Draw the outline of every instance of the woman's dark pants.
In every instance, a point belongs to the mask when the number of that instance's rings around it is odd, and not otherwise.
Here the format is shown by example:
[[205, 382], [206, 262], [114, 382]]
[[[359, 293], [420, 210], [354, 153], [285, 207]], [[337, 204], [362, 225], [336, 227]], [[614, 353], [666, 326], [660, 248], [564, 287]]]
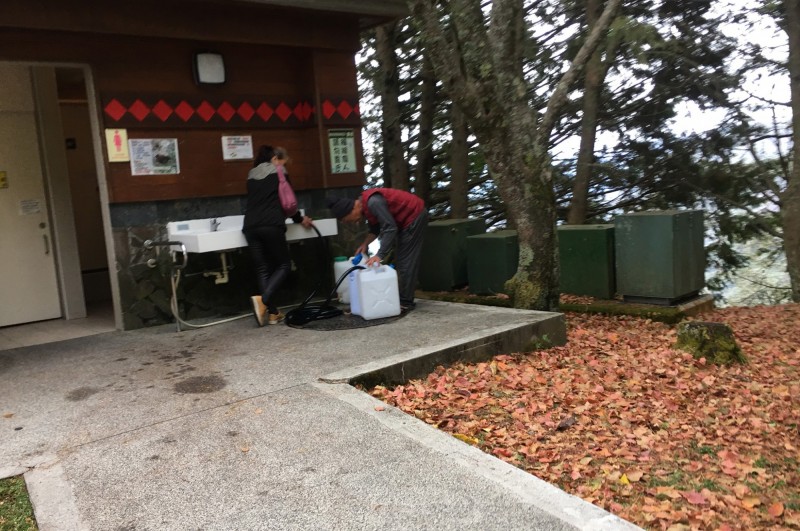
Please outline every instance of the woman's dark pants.
[[285, 227], [264, 226], [264, 227], [247, 228], [244, 232], [252, 257], [262, 300], [271, 315], [278, 313], [278, 309], [272, 300], [272, 297], [289, 275], [291, 264], [285, 233]]

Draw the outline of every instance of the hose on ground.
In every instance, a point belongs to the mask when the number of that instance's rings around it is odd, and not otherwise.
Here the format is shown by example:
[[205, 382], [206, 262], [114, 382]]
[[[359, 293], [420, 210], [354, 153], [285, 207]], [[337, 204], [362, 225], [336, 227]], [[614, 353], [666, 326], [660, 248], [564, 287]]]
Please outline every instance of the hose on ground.
[[356, 265], [347, 270], [338, 280], [324, 303], [320, 305], [308, 305], [308, 303], [316, 293], [316, 289], [296, 308], [290, 311], [286, 315], [286, 323], [293, 326], [302, 326], [314, 320], [326, 319], [338, 316], [343, 314], [343, 310], [331, 304], [331, 300], [336, 293], [339, 286], [348, 276], [351, 272], [360, 269], [366, 269], [362, 266]]

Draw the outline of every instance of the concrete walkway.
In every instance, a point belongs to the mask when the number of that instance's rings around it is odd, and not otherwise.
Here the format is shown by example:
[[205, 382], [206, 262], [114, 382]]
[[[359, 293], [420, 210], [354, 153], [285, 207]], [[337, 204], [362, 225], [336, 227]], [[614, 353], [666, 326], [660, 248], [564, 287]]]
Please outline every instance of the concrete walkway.
[[423, 375], [438, 363], [458, 357], [483, 358], [495, 353], [524, 350], [533, 337], [564, 338], [563, 319], [557, 314], [421, 301], [415, 311], [395, 322], [375, 327], [338, 331], [297, 330], [283, 325], [257, 328], [251, 319], [177, 333], [174, 326], [111, 333], [0, 352], [0, 478], [24, 473], [41, 530], [296, 530], [389, 529], [485, 530], [638, 529], [634, 526], [407, 415], [359, 391], [347, 382]]

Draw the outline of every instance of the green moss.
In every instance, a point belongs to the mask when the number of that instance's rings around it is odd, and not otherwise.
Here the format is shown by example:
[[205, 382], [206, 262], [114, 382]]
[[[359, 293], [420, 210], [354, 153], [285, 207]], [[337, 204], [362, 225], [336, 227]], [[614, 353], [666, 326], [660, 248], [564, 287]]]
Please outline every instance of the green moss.
[[485, 296], [473, 295], [463, 291], [445, 292], [433, 292], [417, 291], [416, 296], [420, 298], [431, 300], [436, 300], [446, 302], [462, 303], [511, 308], [512, 304], [510, 298], [494, 296]]
[[569, 311], [579, 313], [593, 313], [611, 315], [626, 315], [650, 319], [657, 322], [662, 322], [668, 324], [675, 324], [685, 319], [686, 315], [675, 307], [665, 307], [648, 305], [632, 304], [628, 304], [615, 301], [600, 301], [595, 301], [590, 304], [573, 304], [563, 303], [559, 306], [561, 311]]
[[553, 346], [553, 343], [546, 333], [540, 337], [534, 337], [524, 349], [526, 352], [530, 352], [549, 349]]
[[542, 295], [540, 287], [536, 286], [533, 282], [515, 275], [505, 283], [505, 290], [511, 297], [514, 307], [519, 308], [533, 309], [536, 308]]
[[735, 363], [746, 363], [746, 358], [736, 343], [732, 330], [729, 326], [722, 323], [691, 321], [680, 323], [678, 327], [678, 339], [675, 345], [676, 348], [690, 352], [696, 358], [703, 358], [712, 363], [722, 365], [729, 365]]

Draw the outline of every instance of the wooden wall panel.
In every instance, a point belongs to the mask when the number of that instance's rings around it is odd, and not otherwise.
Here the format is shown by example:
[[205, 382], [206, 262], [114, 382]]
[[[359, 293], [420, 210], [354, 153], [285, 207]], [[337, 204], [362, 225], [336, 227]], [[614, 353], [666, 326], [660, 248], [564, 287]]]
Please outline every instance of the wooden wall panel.
[[226, 134], [252, 134], [255, 153], [262, 144], [285, 147], [291, 159], [288, 168], [293, 186], [298, 190], [323, 187], [316, 147], [309, 142], [308, 130], [289, 130], [279, 131], [263, 130], [243, 132], [239, 131], [226, 132], [203, 130], [186, 131], [139, 130], [131, 131], [130, 138], [179, 138], [180, 175], [131, 175], [130, 164], [126, 162], [108, 163], [108, 173], [109, 191], [116, 202], [130, 202], [146, 200], [178, 199], [192, 197], [243, 195], [246, 191], [245, 185], [247, 174], [253, 165], [253, 160], [222, 161], [221, 135]]
[[[234, 43], [215, 43], [161, 39], [146, 39], [122, 36], [74, 34], [63, 32], [53, 33], [0, 29], [0, 60], [88, 64], [92, 68], [96, 90], [102, 94], [117, 92], [179, 93], [192, 97], [216, 97], [234, 94], [271, 94], [284, 96], [303, 93], [307, 96], [313, 95], [314, 86], [311, 54], [308, 50], [267, 45], [246, 45]], [[195, 52], [209, 49], [223, 54], [227, 73], [227, 83], [219, 86], [208, 85], [198, 86], [193, 82], [192, 59]]]
[[104, 34], [214, 42], [262, 43], [296, 47], [345, 50], [354, 54], [359, 48], [359, 27], [358, 16], [344, 13], [325, 13], [257, 4], [187, 0], [115, 0], [111, 3], [91, 0], [3, 0], [0, 27]]
[[324, 51], [316, 50], [314, 54], [314, 65], [315, 81], [321, 95], [340, 95], [357, 93], [357, 72], [354, 55], [349, 53]]
[[[357, 186], [363, 185], [365, 181], [364, 165], [359, 114], [355, 116], [357, 120], [343, 119], [337, 115], [327, 120], [323, 120], [323, 125], [318, 132], [318, 141], [323, 148], [322, 153], [323, 164], [325, 169], [324, 187], [329, 188]], [[358, 94], [355, 60], [353, 55], [337, 52], [316, 50], [313, 55], [313, 64], [315, 91], [321, 99], [341, 97], [350, 94]], [[337, 128], [353, 129], [355, 133], [355, 138], [358, 172], [343, 174], [330, 174], [331, 165], [330, 154], [327, 148], [328, 142], [328, 130]]]
[[[319, 50], [304, 46], [291, 47], [273, 44], [185, 39], [3, 28], [0, 23], [0, 60], [27, 61], [89, 66], [100, 112], [101, 127], [121, 127], [103, 111], [103, 104], [110, 99], [141, 95], [142, 101], [155, 102], [161, 97], [216, 101], [262, 95], [266, 98], [286, 98], [303, 99], [314, 105], [316, 114], [306, 122], [279, 124], [203, 124], [195, 128], [148, 121], [125, 123], [129, 138], [178, 138], [181, 170], [179, 175], [132, 176], [129, 163], [105, 163], [111, 203], [237, 195], [245, 193], [244, 181], [252, 162], [222, 160], [221, 137], [228, 135], [252, 135], [255, 150], [262, 143], [286, 146], [293, 160], [290, 170], [295, 187], [299, 190], [321, 188], [327, 185], [350, 186], [364, 184], [363, 161], [358, 137], [359, 171], [329, 181], [330, 164], [327, 152], [327, 127], [337, 126], [336, 118], [325, 121], [320, 114], [319, 103], [322, 97], [333, 97], [357, 104], [358, 94], [353, 50]], [[332, 19], [291, 28], [296, 41], [304, 35], [314, 43], [321, 30], [326, 40], [337, 41], [332, 47], [348, 48], [358, 39], [352, 23], [338, 24]], [[192, 69], [193, 53], [206, 50], [218, 52], [224, 56], [227, 78], [225, 85], [195, 85]], [[360, 118], [354, 113], [348, 120], [340, 119], [340, 124], [355, 129], [359, 136]]]

